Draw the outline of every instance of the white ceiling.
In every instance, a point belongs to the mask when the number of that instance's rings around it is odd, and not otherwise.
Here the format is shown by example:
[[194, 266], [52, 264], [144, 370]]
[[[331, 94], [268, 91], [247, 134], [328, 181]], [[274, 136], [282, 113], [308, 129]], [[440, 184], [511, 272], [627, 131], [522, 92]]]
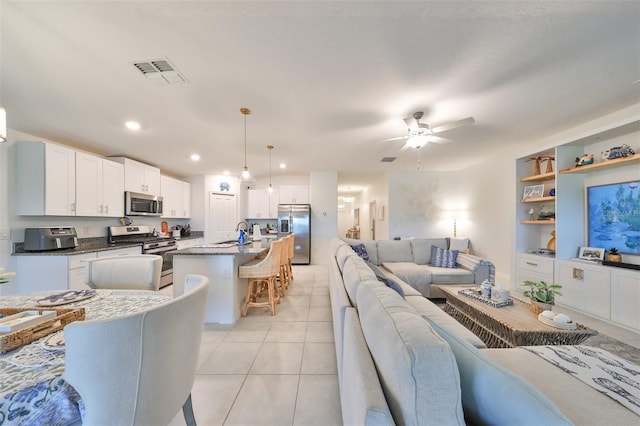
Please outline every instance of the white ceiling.
[[[640, 101], [640, 55], [640, 1], [518, 1], [496, 2], [472, 1], [413, 2], [393, 1], [292, 1], [288, 2], [200, 1], [0, 1], [0, 103], [8, 109], [8, 127], [105, 155], [124, 155], [151, 163], [178, 177], [200, 174], [240, 173], [244, 160], [244, 127], [241, 106], [254, 111], [247, 119], [247, 165], [254, 176], [263, 178], [269, 174], [268, 144], [273, 145], [273, 175], [283, 174], [275, 165], [286, 161], [288, 174], [298, 175], [314, 170], [339, 170], [341, 184], [359, 184], [353, 174], [416, 169], [416, 151], [404, 151], [394, 163], [379, 163], [382, 157], [395, 155], [404, 141], [382, 142], [407, 133], [403, 118], [416, 111], [425, 111], [424, 123], [437, 124], [473, 116], [477, 123], [444, 134], [453, 141], [446, 145], [428, 145], [421, 150], [422, 170], [453, 170], [478, 162], [505, 144], [535, 140]], [[131, 62], [167, 57], [188, 80], [186, 85], [157, 86], [143, 76]], [[136, 134], [126, 130], [122, 124], [129, 119], [139, 120], [144, 128]], [[202, 155], [198, 164], [188, 160], [191, 153]]]

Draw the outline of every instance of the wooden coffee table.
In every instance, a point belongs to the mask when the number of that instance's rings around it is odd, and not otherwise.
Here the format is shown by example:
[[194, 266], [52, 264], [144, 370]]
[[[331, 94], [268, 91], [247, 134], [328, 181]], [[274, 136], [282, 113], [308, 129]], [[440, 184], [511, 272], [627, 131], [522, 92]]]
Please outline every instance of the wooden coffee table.
[[561, 329], [545, 325], [539, 321], [528, 303], [512, 298], [514, 304], [497, 308], [491, 306], [481, 301], [458, 293], [462, 289], [478, 289], [478, 286], [439, 285], [446, 295], [446, 304], [443, 310], [483, 340], [488, 347], [495, 348], [541, 345], [573, 345], [578, 344], [590, 337], [596, 335], [597, 331], [578, 324], [575, 330]]

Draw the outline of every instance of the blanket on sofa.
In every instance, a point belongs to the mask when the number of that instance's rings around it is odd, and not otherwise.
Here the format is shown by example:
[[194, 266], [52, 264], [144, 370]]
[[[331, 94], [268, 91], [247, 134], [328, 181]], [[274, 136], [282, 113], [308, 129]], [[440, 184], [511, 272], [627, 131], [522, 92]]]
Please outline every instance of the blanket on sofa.
[[523, 348], [541, 357], [602, 393], [610, 397], [640, 416], [640, 366], [634, 364], [615, 355], [601, 349], [579, 345], [577, 346], [531, 346]]

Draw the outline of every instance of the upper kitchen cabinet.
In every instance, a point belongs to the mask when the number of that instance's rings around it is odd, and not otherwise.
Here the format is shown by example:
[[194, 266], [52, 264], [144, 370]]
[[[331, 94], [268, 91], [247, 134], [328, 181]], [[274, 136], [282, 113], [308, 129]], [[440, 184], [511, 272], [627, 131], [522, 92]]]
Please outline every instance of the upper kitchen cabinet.
[[152, 195], [161, 195], [161, 178], [160, 169], [131, 159], [124, 157], [112, 157], [111, 159], [124, 165], [125, 175], [125, 191], [137, 192]]
[[279, 190], [279, 204], [309, 204], [309, 189], [308, 185], [280, 185]]
[[191, 214], [190, 204], [191, 200], [190, 193], [190, 184], [176, 179], [165, 176], [161, 176], [161, 193], [163, 200], [163, 213], [162, 217], [167, 218], [189, 218]]
[[278, 214], [278, 205], [280, 201], [279, 195], [277, 191], [270, 193], [266, 190], [247, 190], [247, 212], [246, 219], [276, 219]]
[[39, 141], [33, 142], [16, 142], [16, 181], [17, 185], [16, 198], [17, 215], [37, 215], [74, 216], [76, 201], [75, 150], [51, 143]]
[[89, 154], [76, 152], [76, 216], [94, 216], [119, 217], [123, 215], [124, 209], [124, 168], [122, 164]]

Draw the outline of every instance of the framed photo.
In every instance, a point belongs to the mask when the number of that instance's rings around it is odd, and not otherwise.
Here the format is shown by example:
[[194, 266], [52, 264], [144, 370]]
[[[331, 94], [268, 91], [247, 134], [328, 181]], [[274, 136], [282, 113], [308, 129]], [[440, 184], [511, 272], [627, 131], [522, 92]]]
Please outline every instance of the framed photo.
[[378, 209], [378, 220], [384, 220], [384, 206], [380, 206]]
[[359, 221], [360, 217], [359, 212], [359, 208], [355, 208], [353, 211], [354, 215], [354, 219], [353, 222], [354, 226], [359, 226]]
[[542, 184], [538, 185], [528, 186], [524, 187], [523, 196], [523, 200], [538, 198], [539, 198], [543, 197], [544, 193], [544, 184]]
[[578, 258], [588, 260], [604, 260], [605, 248], [586, 247], [580, 247], [578, 255]]

